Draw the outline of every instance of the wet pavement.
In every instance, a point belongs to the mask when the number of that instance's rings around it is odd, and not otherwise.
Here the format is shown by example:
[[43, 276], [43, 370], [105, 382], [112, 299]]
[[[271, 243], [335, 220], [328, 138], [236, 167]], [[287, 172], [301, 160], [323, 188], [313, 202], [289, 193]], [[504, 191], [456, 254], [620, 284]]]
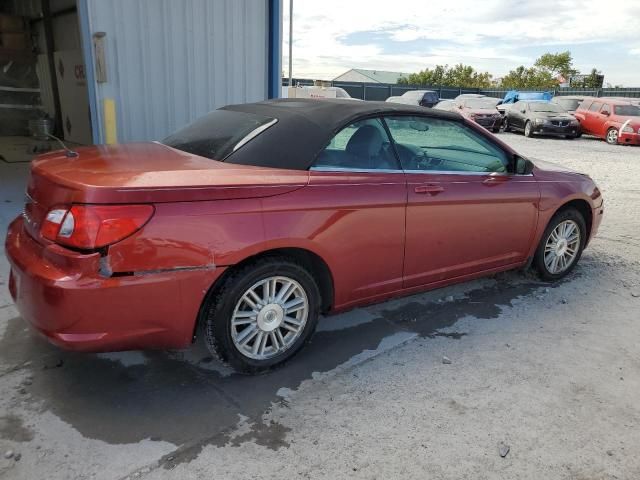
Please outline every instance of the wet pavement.
[[[225, 445], [231, 440], [230, 433], [236, 428], [239, 418], [246, 418], [255, 423], [254, 429], [243, 437], [232, 439], [236, 442], [250, 441], [275, 449], [286, 445], [286, 427], [260, 424], [260, 417], [275, 403], [281, 401], [280, 389], [293, 390], [316, 373], [330, 371], [353, 360], [361, 362], [378, 353], [381, 343], [387, 349], [418, 336], [428, 337], [443, 336], [459, 340], [466, 332], [449, 331], [461, 317], [473, 317], [478, 321], [497, 317], [501, 311], [500, 305], [508, 305], [515, 299], [541, 287], [540, 282], [517, 273], [506, 273], [489, 280], [468, 284], [464, 292], [451, 299], [447, 290], [414, 296], [321, 319], [318, 330], [308, 345], [293, 359], [282, 367], [258, 376], [246, 376], [231, 372], [210, 355], [200, 340], [190, 350], [171, 352], [155, 351], [100, 354], [85, 354], [61, 351], [40, 338], [19, 318], [12, 318], [0, 343], [0, 359], [6, 371], [17, 368], [27, 371], [30, 379], [28, 402], [52, 413], [72, 426], [86, 438], [101, 440], [110, 444], [131, 444], [145, 439], [168, 442], [180, 447], [164, 459], [165, 463], [173, 464], [193, 458], [206, 444]], [[5, 428], [2, 437], [17, 441], [26, 436], [25, 430], [13, 419], [11, 428]]]

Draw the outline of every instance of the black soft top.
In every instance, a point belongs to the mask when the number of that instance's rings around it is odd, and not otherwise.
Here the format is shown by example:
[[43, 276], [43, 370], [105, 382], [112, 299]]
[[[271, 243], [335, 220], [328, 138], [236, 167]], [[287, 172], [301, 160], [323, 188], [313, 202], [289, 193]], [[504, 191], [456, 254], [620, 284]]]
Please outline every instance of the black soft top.
[[277, 119], [277, 123], [267, 129], [245, 145], [228, 156], [225, 161], [233, 163], [286, 169], [307, 170], [312, 164], [319, 153], [339, 130], [361, 118], [380, 115], [419, 115], [452, 120], [463, 121], [461, 116], [455, 113], [415, 106], [394, 103], [335, 99], [278, 99], [256, 103], [242, 104], [225, 106], [221, 109], [254, 114]]

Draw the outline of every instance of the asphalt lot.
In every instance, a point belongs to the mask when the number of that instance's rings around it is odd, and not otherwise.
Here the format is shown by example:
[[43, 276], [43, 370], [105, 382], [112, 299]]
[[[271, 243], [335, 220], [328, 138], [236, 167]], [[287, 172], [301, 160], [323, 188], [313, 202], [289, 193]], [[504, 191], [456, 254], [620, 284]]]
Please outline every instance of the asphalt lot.
[[[591, 174], [605, 195], [605, 218], [598, 234], [569, 278], [557, 284], [544, 284], [531, 274], [511, 272], [322, 319], [311, 344], [284, 368], [258, 377], [237, 376], [216, 363], [199, 343], [186, 352], [135, 352], [95, 355], [70, 354], [57, 350], [31, 334], [11, 304], [6, 288], [8, 267], [0, 246], [0, 478], [21, 479], [313, 478], [562, 479], [640, 479], [640, 225], [640, 148], [612, 146], [591, 138], [572, 140], [528, 138], [513, 133], [499, 136], [526, 156], [548, 160]], [[0, 163], [0, 228], [3, 238], [7, 222], [21, 211], [26, 165]], [[504, 458], [498, 453], [501, 442], [511, 447]]]

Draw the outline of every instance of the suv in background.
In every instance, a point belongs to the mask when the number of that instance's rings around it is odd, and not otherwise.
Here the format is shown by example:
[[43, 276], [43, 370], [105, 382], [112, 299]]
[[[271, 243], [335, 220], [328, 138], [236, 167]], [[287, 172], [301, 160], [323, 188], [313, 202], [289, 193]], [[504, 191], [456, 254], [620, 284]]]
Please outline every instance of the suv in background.
[[582, 132], [603, 139], [610, 144], [617, 144], [640, 145], [640, 106], [636, 105], [629, 101], [623, 100], [600, 98], [590, 98], [584, 100], [575, 112], [575, 116], [580, 123]]
[[439, 97], [437, 92], [430, 90], [414, 90], [405, 92], [402, 96], [393, 96], [386, 99], [386, 102], [391, 102], [412, 105], [427, 107], [431, 108], [439, 102]]

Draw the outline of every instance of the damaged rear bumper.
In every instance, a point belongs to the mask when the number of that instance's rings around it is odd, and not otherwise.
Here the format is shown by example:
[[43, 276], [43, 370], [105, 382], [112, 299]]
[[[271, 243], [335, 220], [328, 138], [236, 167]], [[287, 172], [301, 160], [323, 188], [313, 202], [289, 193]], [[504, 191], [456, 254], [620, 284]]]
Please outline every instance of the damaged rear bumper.
[[65, 249], [57, 245], [40, 245], [23, 228], [21, 216], [9, 226], [6, 242], [6, 253], [11, 265], [9, 285], [10, 292], [22, 317], [51, 342], [65, 349], [91, 352], [157, 348], [179, 348], [187, 346], [192, 340], [196, 321], [201, 304], [209, 288], [225, 269], [217, 267], [166, 269], [120, 276], [106, 276], [100, 272], [100, 253], [85, 254]]

